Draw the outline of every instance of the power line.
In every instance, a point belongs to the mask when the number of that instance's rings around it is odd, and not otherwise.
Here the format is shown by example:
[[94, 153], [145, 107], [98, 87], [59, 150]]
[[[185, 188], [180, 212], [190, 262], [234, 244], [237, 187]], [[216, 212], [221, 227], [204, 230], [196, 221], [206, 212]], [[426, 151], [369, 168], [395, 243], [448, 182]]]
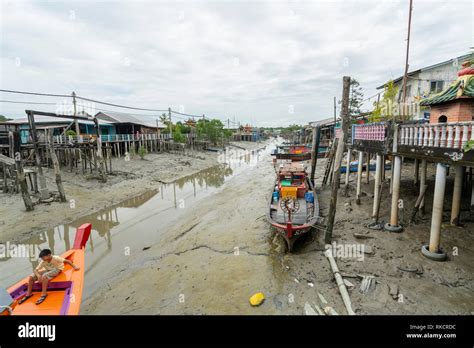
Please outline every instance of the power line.
[[171, 109], [171, 113], [177, 114], [190, 117], [200, 117], [204, 118], [206, 116], [202, 115], [193, 115], [179, 112], [172, 110]]
[[[88, 102], [111, 106], [114, 107], [127, 109], [134, 110], [156, 112], [170, 112], [174, 114], [196, 118], [201, 118], [205, 119], [205, 115], [196, 115], [184, 113], [176, 111], [169, 109], [155, 109], [141, 108], [130, 106], [105, 102], [84, 97], [61, 94], [42, 93], [2, 89], [0, 89], [0, 92], [9, 93], [21, 94], [28, 95], [45, 96], [52, 97], [73, 98]], [[27, 104], [50, 105], [54, 105], [57, 103], [43, 103], [12, 101], [4, 101], [20, 104]], [[185, 120], [185, 118], [174, 116], [176, 118]], [[109, 112], [117, 112], [113, 111], [101, 109], [104, 111]], [[142, 116], [155, 116], [153, 115], [148, 115], [142, 114]]]
[[144, 111], [161, 112], [165, 112], [169, 110], [166, 110], [150, 109], [133, 107], [116, 104], [104, 102], [99, 101], [87, 98], [77, 96], [74, 98], [78, 99], [95, 103], [111, 106], [115, 107], [122, 108], [137, 110]]
[[22, 104], [26, 104], [43, 105], [57, 105], [57, 103], [38, 102], [28, 102], [18, 101], [4, 100], [0, 100], [1, 103], [7, 103]]
[[11, 93], [19, 94], [32, 95], [44, 96], [57, 97], [72, 97], [71, 95], [57, 94], [40, 93], [32, 92], [19, 91], [11, 90], [0, 89], [0, 92]]

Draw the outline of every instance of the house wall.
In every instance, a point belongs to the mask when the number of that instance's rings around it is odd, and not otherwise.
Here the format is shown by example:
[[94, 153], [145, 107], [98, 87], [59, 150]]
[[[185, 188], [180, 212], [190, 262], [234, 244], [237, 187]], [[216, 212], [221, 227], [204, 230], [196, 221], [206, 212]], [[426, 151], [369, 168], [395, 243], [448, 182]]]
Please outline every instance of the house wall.
[[[430, 87], [432, 81], [444, 81], [441, 90], [446, 89], [449, 85], [457, 79], [457, 73], [459, 70], [462, 62], [454, 63], [454, 64], [450, 62], [440, 66], [430, 69], [423, 70], [409, 77], [407, 83], [407, 102], [412, 102], [416, 101], [416, 97], [427, 97], [431, 94], [435, 94], [437, 92], [431, 92]], [[403, 79], [394, 84], [396, 85], [399, 91], [399, 95], [401, 96], [403, 83]]]
[[[447, 62], [446, 64], [434, 67], [430, 69], [423, 69], [417, 73], [408, 77], [407, 84], [407, 90], [406, 103], [415, 103], [420, 100], [420, 97], [425, 98], [429, 96], [440, 92], [440, 90], [436, 91], [431, 91], [431, 82], [437, 81], [443, 81], [442, 85], [438, 82], [438, 86], [441, 86], [441, 90], [445, 89], [453, 82], [457, 79], [457, 72], [461, 69], [462, 60], [455, 62]], [[413, 115], [415, 119], [423, 119], [430, 114], [430, 108], [419, 108], [415, 114]], [[401, 101], [402, 90], [403, 86], [403, 79], [394, 84], [398, 88], [399, 94], [399, 100]]]

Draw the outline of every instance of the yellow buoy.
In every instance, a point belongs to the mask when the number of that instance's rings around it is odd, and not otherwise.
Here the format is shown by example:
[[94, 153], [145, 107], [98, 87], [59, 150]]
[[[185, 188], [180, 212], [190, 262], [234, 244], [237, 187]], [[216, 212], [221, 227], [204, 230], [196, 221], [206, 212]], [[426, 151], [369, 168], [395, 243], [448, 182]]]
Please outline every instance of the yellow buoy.
[[252, 306], [258, 306], [262, 304], [265, 299], [265, 297], [263, 293], [259, 292], [250, 297], [249, 301]]

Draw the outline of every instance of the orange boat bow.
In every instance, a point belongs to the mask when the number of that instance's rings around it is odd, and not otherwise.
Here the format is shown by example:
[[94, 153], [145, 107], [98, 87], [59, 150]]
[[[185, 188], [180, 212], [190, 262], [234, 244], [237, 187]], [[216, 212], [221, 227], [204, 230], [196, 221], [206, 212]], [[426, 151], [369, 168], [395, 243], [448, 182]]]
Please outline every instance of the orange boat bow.
[[20, 305], [17, 304], [18, 300], [27, 292], [28, 276], [7, 290], [15, 301], [13, 306], [12, 315], [75, 315], [79, 314], [82, 296], [84, 281], [84, 265], [85, 246], [90, 235], [92, 226], [90, 223], [82, 225], [77, 229], [73, 249], [67, 251], [60, 256], [71, 261], [81, 269], [76, 272], [70, 265], [65, 264], [64, 270], [56, 277], [49, 282], [48, 287], [48, 296], [44, 302], [39, 305], [35, 303], [41, 292], [41, 284], [35, 283], [33, 290], [33, 297]]

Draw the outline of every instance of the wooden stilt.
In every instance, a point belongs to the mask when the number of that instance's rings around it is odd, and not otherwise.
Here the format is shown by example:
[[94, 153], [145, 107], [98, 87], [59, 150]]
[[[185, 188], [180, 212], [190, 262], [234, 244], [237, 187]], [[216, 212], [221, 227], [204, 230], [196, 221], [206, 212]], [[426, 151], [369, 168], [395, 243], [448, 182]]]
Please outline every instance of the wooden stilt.
[[417, 186], [418, 186], [419, 182], [419, 161], [420, 160], [416, 159], [414, 161], [414, 185]]
[[19, 153], [18, 152], [15, 156], [15, 160], [17, 173], [17, 178], [22, 196], [25, 205], [26, 211], [32, 211], [34, 210], [34, 206], [28, 191], [28, 188], [25, 175], [23, 169], [23, 167], [21, 161], [21, 157]]
[[349, 111], [349, 99], [350, 77], [344, 75], [343, 82], [343, 89], [341, 113], [342, 119], [342, 131], [340, 141], [337, 148], [334, 163], [332, 191], [329, 210], [327, 227], [325, 233], [325, 242], [330, 244], [332, 240], [332, 234], [336, 210], [338, 191], [340, 179], [340, 171], [344, 148], [347, 140], [350, 126]]
[[48, 130], [48, 145], [52, 162], [54, 168], [55, 178], [59, 194], [60, 201], [62, 202], [66, 202], [66, 197], [63, 185], [62, 184], [61, 172], [60, 171], [59, 164], [54, 148], [53, 135], [51, 130]]

